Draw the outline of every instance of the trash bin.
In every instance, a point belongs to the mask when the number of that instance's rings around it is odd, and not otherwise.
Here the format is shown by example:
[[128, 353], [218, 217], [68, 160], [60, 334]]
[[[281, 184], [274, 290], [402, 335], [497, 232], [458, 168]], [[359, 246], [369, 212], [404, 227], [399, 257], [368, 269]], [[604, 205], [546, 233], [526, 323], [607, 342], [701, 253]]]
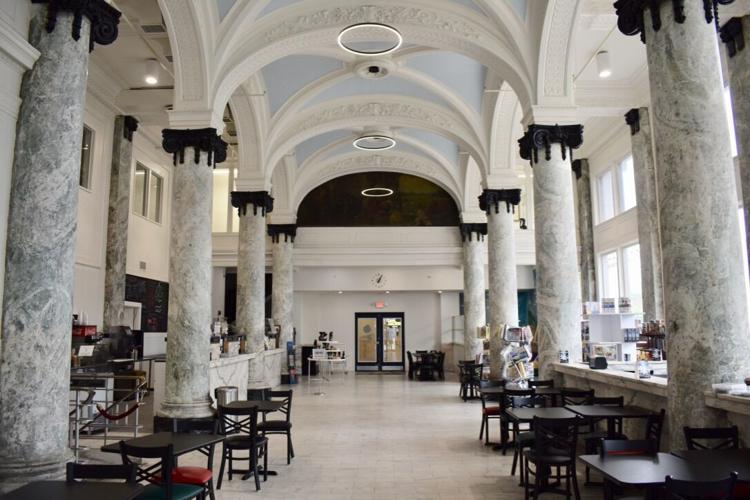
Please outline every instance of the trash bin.
[[234, 401], [238, 400], [239, 391], [238, 387], [234, 386], [221, 386], [216, 388], [214, 393], [216, 401], [216, 406], [225, 406]]

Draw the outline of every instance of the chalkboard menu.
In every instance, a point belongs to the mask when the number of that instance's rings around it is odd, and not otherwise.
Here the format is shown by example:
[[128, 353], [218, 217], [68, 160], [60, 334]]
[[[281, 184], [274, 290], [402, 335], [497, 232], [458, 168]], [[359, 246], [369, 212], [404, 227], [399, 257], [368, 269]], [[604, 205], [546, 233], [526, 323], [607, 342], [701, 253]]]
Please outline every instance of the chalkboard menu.
[[131, 275], [126, 275], [126, 282], [125, 301], [138, 302], [142, 304], [141, 317], [141, 330], [145, 332], [167, 332], [168, 312], [169, 283], [153, 280]]

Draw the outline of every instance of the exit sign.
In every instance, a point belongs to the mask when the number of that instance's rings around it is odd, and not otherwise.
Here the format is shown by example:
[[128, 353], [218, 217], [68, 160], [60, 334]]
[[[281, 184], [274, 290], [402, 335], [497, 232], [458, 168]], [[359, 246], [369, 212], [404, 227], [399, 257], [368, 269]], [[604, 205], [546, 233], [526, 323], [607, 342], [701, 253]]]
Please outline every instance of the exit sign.
[[381, 309], [385, 307], [385, 302], [383, 301], [378, 301], [374, 303], [376, 309]]

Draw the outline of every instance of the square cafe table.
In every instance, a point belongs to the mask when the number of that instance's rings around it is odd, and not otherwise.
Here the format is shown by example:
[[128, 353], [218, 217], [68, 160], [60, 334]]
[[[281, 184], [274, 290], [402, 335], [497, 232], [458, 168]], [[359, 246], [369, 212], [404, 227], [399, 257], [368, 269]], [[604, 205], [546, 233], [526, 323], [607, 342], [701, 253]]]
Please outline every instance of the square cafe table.
[[732, 472], [737, 472], [739, 481], [750, 481], [750, 449], [728, 449], [706, 450], [701, 450], [679, 450], [670, 452], [674, 455], [702, 468], [717, 468], [727, 473]]
[[145, 487], [136, 483], [89, 481], [71, 483], [59, 481], [36, 481], [25, 485], [0, 497], [3, 500], [28, 500], [33, 499], [66, 500], [130, 500], [135, 499]]
[[607, 422], [607, 432], [608, 436], [615, 436], [615, 421], [619, 419], [628, 418], [646, 418], [656, 414], [651, 410], [635, 406], [625, 406], [621, 407], [617, 406], [597, 405], [569, 405], [564, 408], [586, 419], [605, 419]]
[[[212, 444], [218, 443], [224, 440], [224, 436], [216, 434], [197, 434], [181, 433], [162, 432], [126, 440], [124, 441], [130, 445], [142, 447], [162, 447], [172, 444], [175, 457], [210, 446]], [[120, 453], [119, 441], [104, 446], [100, 449], [104, 452], [113, 453]]]

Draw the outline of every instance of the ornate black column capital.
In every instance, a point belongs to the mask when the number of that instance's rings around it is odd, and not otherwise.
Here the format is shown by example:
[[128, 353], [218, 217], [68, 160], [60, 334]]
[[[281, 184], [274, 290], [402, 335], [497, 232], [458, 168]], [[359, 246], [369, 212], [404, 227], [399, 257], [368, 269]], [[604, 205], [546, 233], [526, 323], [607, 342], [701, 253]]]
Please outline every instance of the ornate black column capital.
[[[654, 31], [660, 31], [662, 24], [660, 9], [662, 3], [671, 2], [676, 23], [684, 23], [686, 19], [684, 9], [685, 0], [618, 0], [613, 3], [618, 17], [618, 27], [621, 32], [628, 36], [640, 34], [641, 40], [645, 43], [644, 15], [647, 8], [650, 12], [650, 21]], [[703, 0], [704, 16], [707, 23], [714, 21], [719, 30], [718, 5], [732, 4], [734, 0]]]
[[270, 196], [267, 191], [256, 191], [252, 192], [242, 191], [233, 191], [231, 194], [231, 204], [238, 209], [238, 214], [242, 216], [247, 214], [247, 208], [250, 203], [253, 207], [253, 215], [257, 215], [259, 208], [261, 211], [261, 215], [264, 216], [267, 214], [272, 212], [274, 198]]
[[194, 148], [194, 162], [197, 164], [200, 160], [200, 152], [208, 152], [208, 165], [211, 166], [225, 161], [227, 150], [227, 143], [218, 136], [216, 128], [204, 128], [202, 129], [166, 129], [162, 130], [163, 140], [162, 144], [165, 151], [172, 154], [175, 167], [178, 162], [178, 157], [181, 164], [185, 162], [185, 149], [189, 147]]
[[529, 160], [532, 166], [539, 161], [538, 152], [539, 148], [544, 148], [546, 161], [551, 159], [551, 144], [556, 143], [561, 144], [563, 161], [566, 159], [566, 152], [569, 148], [572, 157], [572, 150], [580, 147], [583, 142], [583, 125], [541, 125], [531, 124], [522, 138], [518, 140], [521, 158]]
[[49, 34], [55, 29], [58, 13], [62, 10], [72, 12], [74, 16], [72, 31], [73, 40], [79, 41], [83, 15], [87, 17], [91, 24], [89, 46], [89, 50], [93, 50], [94, 44], [107, 45], [113, 43], [118, 35], [118, 28], [121, 12], [103, 0], [30, 0], [36, 4], [48, 4], [46, 29]]
[[745, 46], [744, 32], [741, 18], [733, 17], [722, 27], [719, 29], [720, 37], [727, 47], [727, 51], [729, 58], [734, 57], [738, 51], [743, 50]]
[[297, 226], [296, 224], [268, 224], [267, 229], [269, 236], [271, 236], [273, 243], [278, 243], [280, 240], [280, 236], [283, 235], [285, 242], [289, 241], [294, 242], [296, 236]]
[[124, 138], [130, 142], [133, 140], [133, 135], [137, 130], [139, 122], [136, 118], [132, 116], [127, 115], [123, 117], [123, 130]]
[[488, 214], [491, 212], [492, 207], [494, 207], [495, 213], [499, 213], [499, 209], [500, 203], [504, 202], [508, 213], [514, 211], [514, 207], [520, 203], [521, 197], [521, 189], [485, 189], [479, 197], [478, 196], [480, 209], [484, 211]]
[[577, 159], [572, 162], [572, 169], [575, 175], [577, 180], [581, 178], [582, 176], [582, 162], [588, 160], [582, 159]]
[[487, 233], [487, 223], [463, 223], [459, 225], [460, 232], [461, 230], [462, 241], [472, 241], [474, 235], [476, 235], [476, 241], [482, 241]]
[[631, 136], [634, 135], [640, 131], [640, 112], [638, 108], [631, 108], [625, 115], [625, 121], [630, 127], [631, 132]]

